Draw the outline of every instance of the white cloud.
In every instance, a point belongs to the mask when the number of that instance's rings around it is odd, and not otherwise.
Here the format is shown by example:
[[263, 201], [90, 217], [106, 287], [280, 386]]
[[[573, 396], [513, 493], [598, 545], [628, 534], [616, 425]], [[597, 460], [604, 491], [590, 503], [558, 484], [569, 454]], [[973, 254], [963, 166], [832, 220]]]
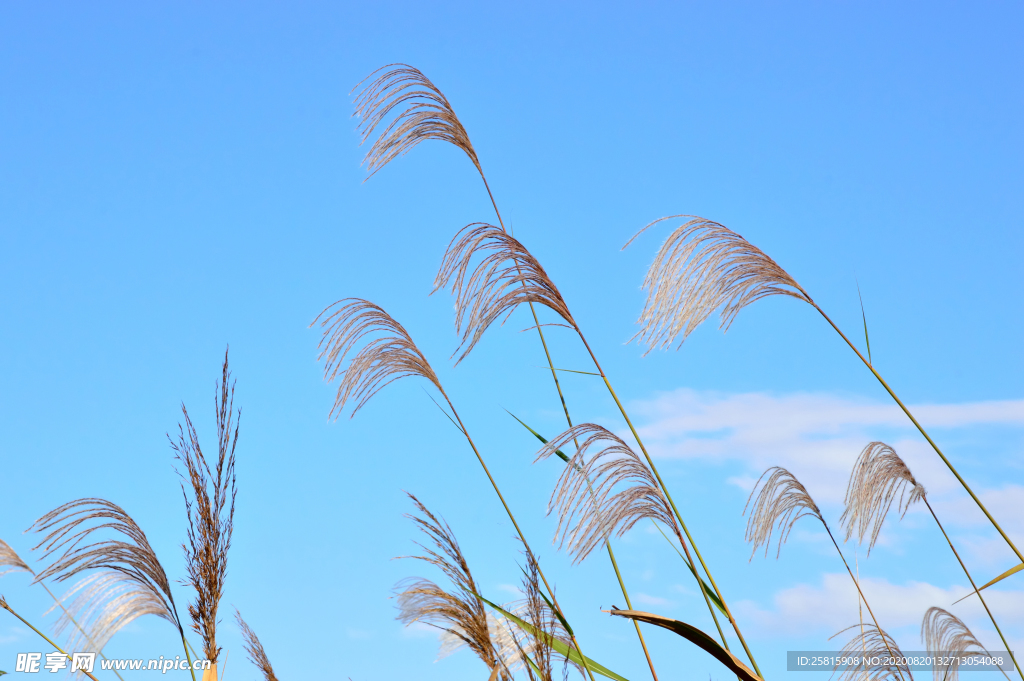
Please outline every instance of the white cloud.
[[[822, 630], [834, 633], [859, 622], [857, 590], [847, 573], [826, 573], [817, 585], [803, 583], [777, 591], [772, 600], [772, 609], [764, 609], [750, 601], [737, 603], [736, 608], [744, 618], [754, 622], [762, 635], [789, 636]], [[961, 618], [979, 634], [991, 626], [977, 598], [970, 598], [953, 606], [954, 601], [971, 592], [967, 583], [942, 587], [924, 582], [910, 581], [904, 584], [894, 584], [885, 579], [861, 578], [861, 586], [876, 616], [887, 630], [918, 627], [928, 607], [939, 605]], [[1001, 625], [1019, 628], [1024, 622], [1024, 591], [991, 590], [986, 600]], [[903, 644], [911, 649], [919, 642], [913, 639]], [[864, 622], [870, 623], [870, 614], [863, 611]], [[999, 647], [997, 638], [989, 646], [994, 649]]]
[[669, 607], [673, 605], [673, 602], [667, 599], [657, 596], [650, 595], [642, 592], [636, 592], [631, 599], [637, 604], [645, 606], [662, 607]]

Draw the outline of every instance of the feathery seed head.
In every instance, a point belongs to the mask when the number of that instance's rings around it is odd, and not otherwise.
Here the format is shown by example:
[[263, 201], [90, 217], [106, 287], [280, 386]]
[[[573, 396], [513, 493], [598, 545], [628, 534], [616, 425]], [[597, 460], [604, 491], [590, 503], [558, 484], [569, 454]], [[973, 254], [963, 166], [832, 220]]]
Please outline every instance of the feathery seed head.
[[364, 160], [370, 177], [394, 159], [406, 153], [423, 141], [433, 139], [451, 143], [463, 151], [482, 175], [480, 163], [467, 133], [444, 94], [420, 70], [405, 64], [391, 64], [374, 71], [352, 91], [359, 90], [355, 98], [355, 116], [360, 117], [359, 130], [364, 144], [390, 115], [395, 116], [374, 141]]
[[[487, 329], [502, 315], [508, 316], [519, 304], [534, 303], [550, 308], [575, 330], [577, 326], [560, 292], [537, 260], [520, 242], [500, 228], [484, 223], [473, 223], [461, 230], [450, 243], [435, 281], [434, 291], [450, 286], [456, 297], [456, 329], [461, 334], [460, 355], [457, 362], [461, 362], [475, 346]], [[478, 254], [481, 258], [474, 267], [471, 262]]]
[[[777, 558], [796, 521], [805, 516], [813, 516], [825, 524], [819, 509], [803, 485], [786, 469], [779, 467], [771, 467], [760, 477], [751, 493], [744, 511], [744, 515], [750, 506], [750, 514], [747, 525], [745, 539], [753, 545], [751, 559], [759, 548], [764, 544], [766, 556], [774, 531], [779, 530]], [[762, 481], [765, 481], [755, 500], [754, 495]], [[753, 507], [749, 505], [754, 500]]]
[[834, 671], [840, 671], [840, 681], [852, 681], [863, 679], [870, 681], [913, 681], [913, 676], [902, 652], [895, 641], [888, 633], [872, 624], [857, 624], [839, 632], [832, 637], [853, 629], [862, 629], [844, 647], [841, 652], [847, 656], [865, 658], [869, 661], [867, 665], [861, 666], [852, 665], [843, 668], [835, 667]]
[[884, 520], [893, 502], [899, 496], [897, 506], [902, 518], [912, 504], [926, 498], [926, 490], [918, 483], [905, 463], [892, 448], [882, 442], [872, 442], [862, 450], [852, 470], [845, 499], [846, 507], [840, 521], [846, 530], [846, 541], [856, 534], [862, 543], [866, 535], [870, 534], [868, 556], [877, 540]]
[[547, 443], [538, 453], [537, 461], [544, 459], [573, 440], [581, 440], [577, 450], [564, 469], [551, 496], [548, 513], [557, 513], [559, 521], [555, 540], [560, 547], [566, 547], [576, 563], [582, 561], [614, 532], [620, 537], [641, 520], [647, 518], [661, 522], [672, 529], [682, 544], [682, 538], [668, 503], [651, 471], [625, 442], [609, 431], [597, 424], [580, 424], [564, 432]]
[[255, 633], [246, 623], [236, 608], [235, 614], [237, 622], [242, 632], [245, 643], [244, 647], [251, 662], [260, 670], [263, 675], [264, 681], [278, 681], [268, 657], [267, 656], [263, 647]]
[[32, 573], [32, 571], [29, 567], [6, 542], [0, 539], [0, 568], [6, 567], [10, 569], [0, 572], [0, 576], [12, 572], [22, 571]]
[[941, 608], [932, 607], [927, 610], [922, 622], [921, 637], [929, 654], [940, 656], [949, 662], [945, 665], [936, 664], [932, 671], [936, 681], [958, 681], [960, 658], [977, 655], [990, 655], [988, 651], [961, 620], [951, 613]]
[[633, 337], [650, 349], [657, 347], [667, 348], [677, 340], [680, 347], [689, 334], [717, 309], [721, 308], [721, 328], [726, 331], [743, 308], [760, 299], [774, 295], [787, 295], [812, 304], [811, 298], [788, 273], [763, 252], [738, 234], [718, 223], [693, 216], [680, 215], [661, 218], [647, 225], [628, 242], [624, 248], [650, 227], [663, 221], [678, 218], [691, 218], [672, 233], [661, 247], [646, 276], [643, 287], [649, 292], [644, 309], [638, 321], [642, 329]]
[[[339, 301], [325, 309], [314, 321], [324, 329], [320, 344], [321, 352], [318, 359], [325, 361], [324, 376], [329, 383], [340, 375], [341, 379], [334, 405], [330, 413], [331, 417], [337, 418], [348, 401], [353, 398], [357, 403], [352, 416], [374, 395], [385, 386], [405, 376], [422, 376], [443, 392], [439, 380], [423, 354], [414, 343], [406, 330], [380, 307], [368, 301], [355, 298], [348, 298]], [[343, 363], [349, 352], [368, 336], [368, 341], [358, 350], [347, 365]]]

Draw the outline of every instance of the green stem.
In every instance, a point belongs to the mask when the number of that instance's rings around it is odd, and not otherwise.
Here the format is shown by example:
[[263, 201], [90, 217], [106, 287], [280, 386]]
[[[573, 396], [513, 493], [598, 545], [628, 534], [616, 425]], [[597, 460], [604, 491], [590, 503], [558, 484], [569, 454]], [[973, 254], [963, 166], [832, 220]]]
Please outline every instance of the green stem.
[[[897, 658], [889, 644], [885, 633], [874, 614], [872, 609], [863, 592], [857, 578], [854, 574], [847, 562], [830, 529], [824, 519], [818, 516], [837, 551], [839, 554], [851, 578], [854, 583], [860, 597], [868, 611], [876, 627], [891, 658]], [[901, 679], [904, 678], [898, 664], [894, 666]]]
[[943, 535], [954, 555], [961, 566], [971, 585], [974, 590], [978, 595], [984, 608], [1011, 658], [1014, 665], [1024, 681], [1024, 672], [1017, 664], [1012, 651], [984, 598], [979, 590], [962, 559], [952, 543], [950, 538], [938, 518], [926, 497], [921, 497]]
[[[738, 625], [729, 608], [723, 595], [691, 535], [660, 474], [644, 444], [604, 371], [581, 331], [577, 326], [576, 330], [621, 414], [638, 444], [668, 501], [674, 514], [694, 551], [711, 584], [723, 606], [728, 618], [757, 674], [763, 676]], [[698, 587], [703, 595], [717, 627], [718, 622], [712, 606], [700, 582], [699, 574], [695, 574], [698, 581]], [[689, 553], [684, 542], [683, 548]]]
[[982, 502], [914, 416], [874, 367], [860, 352], [850, 340], [815, 302], [810, 301], [815, 308], [850, 347], [911, 421], [961, 484], [1019, 559], [1024, 563], [1024, 557]]
[[[22, 617], [7, 604], [6, 600], [0, 597], [0, 607], [8, 611], [24, 624], [29, 627], [58, 651], [73, 662], [73, 658], [69, 655], [55, 643], [33, 625]], [[84, 670], [80, 670], [94, 681], [98, 681], [92, 673]]]
[[[531, 301], [529, 305], [546, 358], [569, 428], [573, 426], [572, 420], [553, 363], [534, 305]], [[627, 604], [631, 608], [629, 596], [611, 546], [607, 538], [605, 544], [619, 585]], [[634, 625], [654, 681], [659, 681], [648, 649], [638, 623], [634, 620]], [[482, 169], [478, 165], [478, 170], [482, 179], [500, 225], [503, 231], [506, 231], [501, 215]], [[574, 437], [574, 442], [578, 450], [578, 444]], [[517, 270], [520, 270], [516, 262]]]
[[[483, 458], [463, 423], [452, 402], [444, 390], [439, 389], [448, 404], [464, 435], [487, 476], [513, 525], [526, 550], [537, 560], [536, 555], [532, 550], [528, 542]], [[551, 597], [553, 605], [560, 615], [565, 619], [564, 612], [559, 605], [554, 591], [543, 572], [538, 561], [537, 565], [538, 573]], [[595, 681], [593, 674], [588, 665], [586, 659], [574, 633], [568, 632], [573, 644], [580, 656], [581, 661], [591, 680]]]

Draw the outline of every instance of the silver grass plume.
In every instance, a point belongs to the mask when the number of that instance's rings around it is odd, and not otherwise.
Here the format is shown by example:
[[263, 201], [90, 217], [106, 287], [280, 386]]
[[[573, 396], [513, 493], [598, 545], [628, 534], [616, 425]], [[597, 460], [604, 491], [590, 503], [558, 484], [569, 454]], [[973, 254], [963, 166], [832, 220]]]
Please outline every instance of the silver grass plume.
[[721, 308], [721, 328], [726, 331], [743, 308], [760, 299], [775, 295], [790, 296], [813, 304], [809, 294], [775, 261], [741, 236], [721, 224], [695, 216], [678, 215], [661, 218], [650, 223], [627, 242], [626, 247], [644, 231], [663, 221], [679, 218], [690, 218], [669, 236], [661, 247], [647, 273], [643, 286], [648, 292], [647, 301], [638, 322], [642, 329], [633, 337], [651, 349], [668, 347], [678, 340], [678, 346], [717, 309]]
[[[549, 308], [562, 318], [568, 326], [579, 330], [560, 292], [537, 260], [521, 243], [501, 228], [484, 223], [473, 223], [462, 229], [448, 246], [435, 281], [434, 291], [449, 287], [456, 296], [456, 329], [461, 335], [461, 343], [457, 352], [462, 351], [456, 363], [461, 362], [477, 344], [486, 330], [503, 315], [507, 316], [518, 306], [525, 303], [535, 303]], [[478, 255], [482, 258], [473, 266], [473, 259]]]
[[189, 581], [196, 593], [195, 601], [188, 605], [193, 630], [203, 638], [203, 653], [211, 663], [216, 663], [221, 649], [217, 644], [216, 632], [218, 611], [226, 580], [228, 555], [231, 545], [236, 494], [235, 453], [238, 436], [238, 421], [232, 422], [234, 387], [228, 365], [228, 355], [226, 351], [222, 369], [222, 375], [215, 392], [215, 410], [218, 439], [218, 453], [212, 468], [201, 448], [197, 433], [183, 404], [184, 427], [180, 423], [178, 442], [170, 441], [178, 462], [184, 466], [184, 472], [179, 471], [187, 517], [187, 544], [183, 544]]
[[32, 574], [33, 572], [30, 568], [7, 543], [0, 539], [0, 568], [9, 568], [0, 572], [0, 576], [7, 573], [23, 571]]
[[[786, 542], [795, 522], [805, 516], [812, 516], [826, 524], [819, 509], [803, 485], [786, 469], [779, 467], [773, 467], [764, 472], [755, 484], [744, 510], [744, 515], [750, 507], [750, 513], [746, 529], [745, 539], [753, 545], [751, 559], [760, 547], [764, 546], [766, 556], [774, 531], [779, 531], [778, 540], [777, 558], [780, 554], [782, 544]], [[762, 481], [764, 482], [755, 500], [754, 495]]]
[[[141, 585], [133, 578], [117, 570], [104, 569], [79, 579], [61, 598], [61, 603], [64, 607], [54, 629], [58, 636], [67, 634], [67, 645], [69, 650], [100, 652], [118, 631], [139, 617], [150, 614], [165, 617], [166, 604], [149, 589]], [[56, 604], [48, 612], [55, 610]]]
[[366, 143], [391, 115], [395, 116], [373, 142], [364, 160], [370, 177], [394, 159], [406, 153], [421, 142], [430, 139], [449, 142], [463, 151], [482, 175], [481, 165], [467, 133], [444, 94], [420, 70], [405, 64], [391, 64], [378, 69], [356, 86], [355, 109], [354, 115], [360, 118], [361, 143]]
[[236, 609], [235, 613], [237, 622], [242, 632], [245, 643], [244, 647], [250, 660], [261, 672], [265, 681], [278, 681], [271, 664], [261, 643], [255, 633], [246, 623]]
[[397, 619], [407, 626], [418, 621], [437, 628], [467, 645], [501, 681], [511, 681], [512, 676], [491, 635], [491, 627], [484, 604], [478, 596], [479, 590], [474, 580], [467, 561], [450, 526], [434, 515], [413, 495], [408, 494], [420, 515], [405, 514], [428, 539], [428, 545], [416, 544], [424, 551], [423, 555], [407, 556], [430, 564], [440, 569], [451, 585], [447, 590], [429, 579], [409, 578], [396, 584], [396, 595], [399, 612]]
[[552, 644], [556, 639], [566, 646], [570, 646], [568, 633], [541, 588], [538, 575], [538, 566], [534, 555], [526, 550], [527, 564], [522, 582], [524, 598], [517, 608], [520, 617], [532, 626], [532, 630], [512, 632], [514, 644], [520, 656], [528, 661], [523, 667], [530, 681], [555, 681], [554, 667], [556, 659], [561, 658], [563, 680], [567, 678], [570, 666], [582, 675], [584, 670], [557, 652]]
[[[135, 521], [119, 506], [100, 498], [84, 498], [64, 504], [37, 520], [30, 529], [46, 535], [34, 549], [43, 549], [43, 560], [59, 553], [55, 561], [36, 577], [36, 581], [52, 578], [58, 581], [65, 581], [85, 571], [97, 569], [115, 571], [122, 575], [125, 581], [143, 594], [131, 601], [140, 614], [154, 614], [172, 623], [181, 635], [183, 631], [176, 609], [166, 574], [145, 534]], [[123, 538], [91, 541], [93, 532], [109, 529]], [[118, 591], [99, 591], [95, 594], [116, 599]]]
[[991, 655], [961, 620], [951, 613], [941, 608], [932, 607], [927, 610], [922, 622], [921, 637], [929, 654], [950, 659], [950, 664], [933, 666], [933, 674], [936, 681], [957, 681], [960, 667], [959, 658], [977, 655]]
[[855, 533], [861, 543], [866, 535], [870, 535], [868, 556], [876, 542], [885, 519], [894, 501], [898, 499], [897, 506], [901, 518], [905, 515], [910, 506], [926, 497], [925, 488], [918, 483], [905, 463], [891, 447], [882, 442], [872, 442], [862, 450], [852, 470], [845, 498], [846, 507], [840, 521], [846, 532], [845, 539], [849, 540]]
[[574, 440], [580, 441], [577, 450], [564, 469], [549, 500], [548, 513], [557, 513], [558, 521], [555, 540], [560, 548], [566, 548], [577, 563], [584, 559], [613, 533], [622, 536], [642, 519], [650, 518], [671, 528], [682, 545], [683, 540], [671, 509], [652, 472], [623, 440], [599, 425], [587, 423], [573, 427], [549, 441], [538, 453], [537, 461], [550, 457], [557, 450]]
[[[324, 375], [328, 382], [341, 377], [334, 405], [330, 413], [331, 417], [337, 418], [349, 400], [358, 402], [352, 413], [352, 417], [372, 397], [385, 386], [405, 376], [421, 376], [441, 390], [439, 380], [423, 354], [414, 343], [406, 330], [380, 307], [368, 301], [356, 298], [346, 298], [327, 307], [312, 323], [320, 322], [323, 333], [319, 346], [321, 352], [318, 359], [325, 362]], [[354, 355], [346, 366], [344, 360], [355, 347], [367, 337], [371, 338]]]
[[844, 668], [835, 667], [834, 670], [840, 671], [840, 681], [846, 680], [850, 681], [864, 679], [868, 681], [898, 680], [913, 681], [913, 675], [905, 661], [901, 664], [893, 664], [895, 656], [897, 663], [905, 657], [894, 639], [885, 631], [872, 624], [858, 624], [838, 632], [834, 637], [852, 629], [861, 629], [843, 648], [841, 652], [845, 656], [867, 658], [872, 664], [848, 666]]

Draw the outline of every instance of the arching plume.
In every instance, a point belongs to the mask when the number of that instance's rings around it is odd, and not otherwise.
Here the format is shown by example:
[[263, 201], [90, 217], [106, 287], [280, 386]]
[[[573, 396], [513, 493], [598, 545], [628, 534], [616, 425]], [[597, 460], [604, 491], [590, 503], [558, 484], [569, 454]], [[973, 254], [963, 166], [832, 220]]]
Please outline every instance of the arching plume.
[[[781, 545], [786, 542], [795, 522], [805, 516], [812, 516], [825, 523], [819, 509], [803, 485], [786, 469], [779, 467], [772, 467], [762, 474], [751, 493], [743, 514], [750, 507], [745, 539], [753, 545], [752, 557], [763, 544], [766, 556], [774, 531], [779, 530], [777, 556], [781, 553]], [[763, 479], [764, 483], [755, 500], [753, 496]], [[749, 505], [754, 500], [753, 506]]]
[[[534, 303], [550, 308], [573, 329], [578, 329], [561, 294], [540, 264], [519, 241], [499, 228], [485, 223], [474, 223], [461, 230], [450, 243], [435, 281], [435, 291], [449, 286], [456, 297], [456, 328], [463, 338], [457, 352], [462, 351], [458, 361], [464, 359], [475, 346], [489, 326], [503, 315], [509, 315], [519, 304]], [[473, 261], [477, 255], [481, 258], [474, 266]]]
[[102, 569], [79, 580], [60, 598], [64, 607], [54, 629], [58, 636], [67, 634], [67, 649], [83, 652], [89, 651], [99, 653], [116, 633], [136, 619], [145, 615], [156, 615], [167, 619], [167, 608], [165, 602], [131, 576], [113, 569]]
[[[406, 330], [380, 307], [368, 301], [355, 298], [346, 298], [327, 307], [312, 323], [320, 322], [323, 332], [318, 359], [325, 362], [324, 372], [325, 380], [332, 381], [340, 375], [341, 379], [335, 402], [330, 414], [335, 419], [350, 399], [357, 400], [352, 416], [374, 395], [385, 386], [405, 376], [421, 376], [441, 390], [439, 380], [423, 354], [416, 346]], [[368, 341], [358, 350], [346, 366], [344, 361], [349, 352], [368, 336]]]
[[188, 544], [183, 544], [189, 581], [196, 593], [196, 599], [188, 607], [193, 629], [203, 638], [203, 654], [212, 664], [217, 662], [220, 650], [216, 636], [219, 606], [226, 581], [228, 553], [231, 545], [236, 492], [235, 453], [238, 436], [238, 421], [232, 422], [234, 387], [228, 367], [228, 356], [226, 352], [222, 368], [222, 376], [215, 393], [215, 410], [219, 452], [212, 468], [201, 448], [196, 431], [183, 404], [182, 409], [185, 425], [179, 424], [178, 442], [170, 441], [177, 460], [184, 466], [184, 472], [180, 472], [188, 522], [187, 533]]
[[370, 176], [423, 141], [432, 139], [451, 143], [463, 151], [482, 175], [481, 165], [467, 133], [444, 94], [420, 70], [405, 64], [391, 64], [378, 69], [356, 86], [355, 109], [354, 115], [360, 118], [359, 127], [363, 143], [370, 139], [374, 133], [389, 117], [394, 116], [372, 144], [364, 160]]
[[577, 564], [584, 559], [613, 533], [621, 536], [641, 520], [650, 518], [670, 527], [682, 544], [683, 540], [668, 503], [650, 470], [623, 440], [599, 425], [587, 423], [575, 426], [549, 441], [538, 453], [537, 462], [548, 457], [574, 439], [579, 442], [578, 449], [563, 470], [550, 499], [548, 512], [558, 514], [558, 524], [555, 540], [560, 548], [566, 548]]
[[933, 674], [936, 681], [957, 681], [960, 665], [957, 658], [975, 655], [990, 655], [988, 651], [959, 618], [942, 608], [932, 607], [927, 610], [922, 622], [921, 636], [928, 653], [950, 659], [949, 664], [934, 667]]
[[[30, 529], [47, 535], [35, 548], [44, 550], [43, 560], [62, 551], [56, 561], [36, 577], [36, 581], [52, 578], [65, 581], [84, 571], [98, 569], [115, 571], [124, 576], [122, 580], [98, 580], [101, 584], [92, 583], [96, 597], [116, 600], [120, 591], [110, 591], [114, 584], [119, 584], [118, 589], [126, 588], [133, 594], [124, 601], [144, 610], [141, 614], [154, 614], [172, 623], [181, 634], [182, 627], [176, 611], [167, 576], [143, 531], [123, 509], [108, 501], [96, 498], [84, 498], [65, 504], [38, 519]], [[93, 532], [109, 529], [125, 538], [91, 541]]]
[[268, 657], [261, 643], [255, 633], [242, 618], [237, 608], [235, 612], [237, 622], [242, 632], [245, 643], [244, 647], [252, 664], [258, 668], [261, 672], [265, 681], [278, 681]]
[[721, 328], [726, 331], [741, 310], [755, 301], [774, 295], [786, 295], [811, 303], [810, 297], [789, 274], [762, 251], [739, 235], [718, 223], [698, 217], [681, 215], [662, 218], [649, 224], [629, 241], [623, 249], [648, 228], [663, 221], [678, 218], [691, 218], [672, 233], [661, 247], [648, 271], [643, 286], [649, 294], [638, 322], [642, 329], [633, 337], [652, 349], [656, 347], [667, 348], [676, 341], [680, 347], [689, 334], [717, 309], [721, 308]]
[[845, 539], [849, 540], [856, 533], [859, 542], [863, 542], [866, 535], [870, 535], [868, 555], [876, 542], [884, 520], [892, 504], [898, 498], [897, 506], [902, 518], [912, 504], [925, 498], [925, 489], [916, 480], [907, 466], [892, 448], [882, 442], [872, 442], [861, 452], [852, 470], [845, 499], [846, 507], [840, 521], [846, 531]]
[[22, 571], [32, 573], [32, 571], [29, 567], [6, 542], [0, 539], [0, 568], [9, 568], [0, 572], [0, 576], [12, 572], [17, 572]]
[[857, 624], [838, 632], [835, 637], [852, 629], [860, 630], [843, 648], [841, 653], [849, 657], [865, 657], [872, 662], [864, 666], [835, 667], [835, 671], [840, 671], [840, 680], [858, 681], [862, 679], [869, 681], [913, 681], [913, 676], [908, 665], [900, 660], [904, 655], [893, 638], [883, 630], [872, 624]]
[[[497, 679], [511, 681], [512, 677], [491, 635], [491, 624], [483, 603], [477, 596], [480, 592], [472, 576], [468, 564], [450, 527], [431, 513], [415, 496], [408, 494], [420, 515], [406, 514], [428, 538], [430, 547], [416, 543], [424, 551], [424, 555], [407, 557], [424, 561], [440, 569], [452, 586], [449, 591], [430, 580], [419, 578], [405, 579], [396, 586], [397, 602], [399, 612], [398, 619], [407, 625], [419, 621], [440, 629], [469, 647], [493, 673], [497, 668]], [[447, 653], [455, 648], [450, 639], [446, 644]]]

